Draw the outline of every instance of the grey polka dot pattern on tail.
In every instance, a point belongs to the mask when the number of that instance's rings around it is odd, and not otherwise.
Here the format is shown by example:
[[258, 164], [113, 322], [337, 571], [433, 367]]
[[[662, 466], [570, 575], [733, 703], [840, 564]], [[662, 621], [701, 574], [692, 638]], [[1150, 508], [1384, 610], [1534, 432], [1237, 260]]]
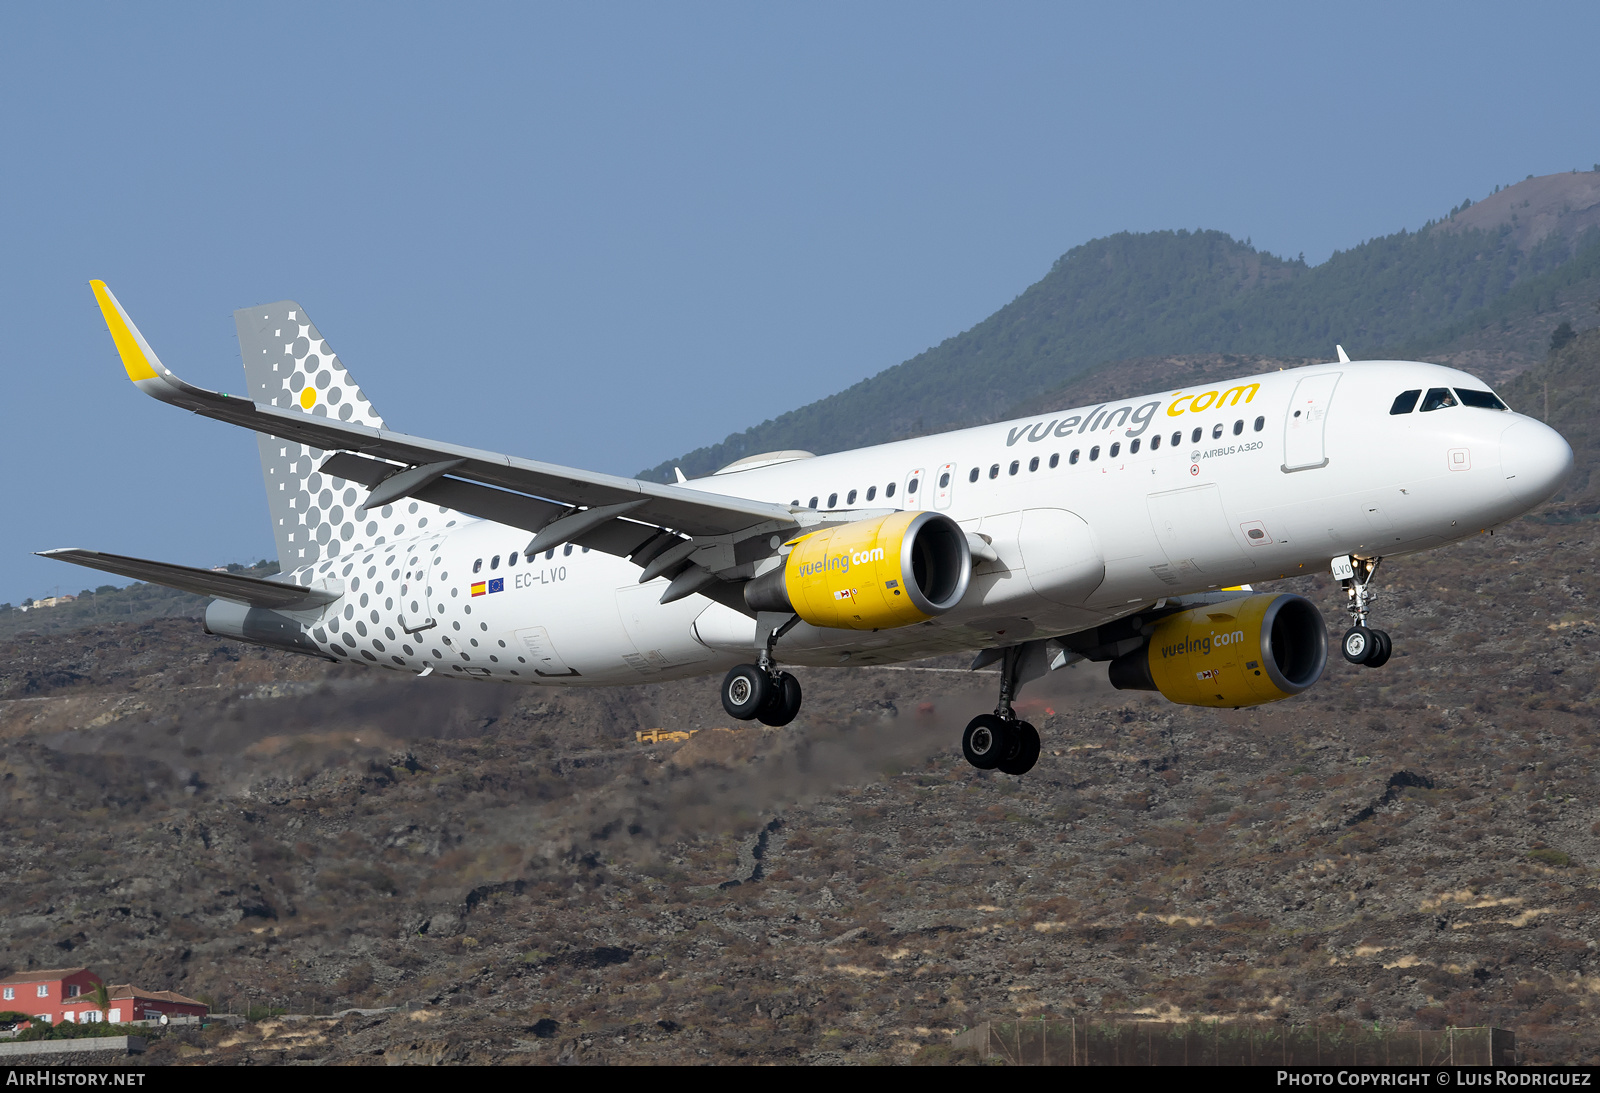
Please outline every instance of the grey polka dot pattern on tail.
[[[326, 340], [295, 301], [282, 301], [236, 311], [235, 316], [250, 398], [260, 404], [320, 416], [334, 416], [346, 422], [381, 430], [385, 424]], [[330, 480], [317, 470], [330, 452], [260, 434], [259, 443], [272, 523], [282, 571], [303, 584], [329, 575], [314, 573], [313, 565], [322, 559], [360, 551], [379, 538], [379, 525], [369, 517], [364, 529], [355, 522], [368, 491], [358, 484]]]

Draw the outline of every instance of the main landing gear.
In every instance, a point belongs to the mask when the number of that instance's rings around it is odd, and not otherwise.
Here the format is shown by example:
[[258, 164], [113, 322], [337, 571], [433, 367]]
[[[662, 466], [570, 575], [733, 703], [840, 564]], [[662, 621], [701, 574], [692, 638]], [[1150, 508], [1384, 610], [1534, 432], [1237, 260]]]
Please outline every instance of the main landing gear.
[[773, 659], [773, 651], [777, 641], [799, 621], [798, 616], [792, 616], [786, 623], [774, 629], [769, 629], [758, 663], [739, 665], [730, 670], [723, 682], [721, 690], [722, 705], [729, 716], [739, 720], [757, 720], [768, 726], [779, 727], [789, 724], [799, 713], [802, 703], [802, 694], [799, 682], [791, 673], [778, 670]]
[[972, 766], [984, 770], [997, 769], [1006, 774], [1021, 775], [1032, 769], [1040, 755], [1041, 743], [1038, 732], [1031, 724], [1017, 719], [1012, 709], [1021, 664], [1022, 646], [1006, 649], [1003, 661], [999, 702], [994, 713], [979, 715], [970, 722], [963, 733], [963, 755]]
[[769, 671], [756, 664], [738, 665], [728, 673], [722, 684], [722, 703], [729, 716], [739, 720], [757, 720], [766, 725], [776, 727], [787, 725], [797, 716], [802, 704], [802, 695], [799, 681], [786, 671]]
[[1373, 668], [1382, 667], [1389, 659], [1392, 652], [1392, 641], [1385, 631], [1367, 627], [1367, 614], [1377, 594], [1368, 586], [1382, 558], [1351, 558], [1353, 576], [1342, 580], [1347, 596], [1347, 606], [1353, 625], [1344, 635], [1341, 645], [1343, 656], [1350, 663]]

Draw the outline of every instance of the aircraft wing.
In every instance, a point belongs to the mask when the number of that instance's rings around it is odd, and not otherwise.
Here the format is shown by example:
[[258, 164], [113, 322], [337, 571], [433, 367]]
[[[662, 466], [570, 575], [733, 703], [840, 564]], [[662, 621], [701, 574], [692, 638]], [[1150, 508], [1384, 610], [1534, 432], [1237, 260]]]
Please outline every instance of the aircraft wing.
[[339, 598], [341, 593], [299, 586], [243, 575], [197, 568], [75, 548], [64, 548], [38, 552], [39, 556], [57, 559], [199, 595], [221, 598], [257, 607], [294, 610], [320, 606]]
[[786, 506], [593, 472], [437, 441], [267, 405], [190, 385], [164, 366], [103, 281], [90, 283], [130, 380], [149, 396], [201, 415], [335, 454], [321, 466], [327, 474], [363, 483], [373, 490], [369, 508], [409, 496], [536, 532], [529, 551], [572, 541], [646, 563], [683, 542], [683, 535], [702, 543], [796, 528], [803, 520]]

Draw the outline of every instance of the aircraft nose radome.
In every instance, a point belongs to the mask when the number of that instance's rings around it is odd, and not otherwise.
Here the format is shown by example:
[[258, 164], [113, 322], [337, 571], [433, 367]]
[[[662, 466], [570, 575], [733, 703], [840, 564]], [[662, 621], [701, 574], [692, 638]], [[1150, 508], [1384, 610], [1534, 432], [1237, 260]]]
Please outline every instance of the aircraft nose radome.
[[1554, 494], [1572, 469], [1574, 458], [1571, 448], [1560, 434], [1543, 423], [1524, 418], [1507, 428], [1501, 438], [1501, 458], [1507, 486], [1518, 500], [1530, 506], [1538, 504]]

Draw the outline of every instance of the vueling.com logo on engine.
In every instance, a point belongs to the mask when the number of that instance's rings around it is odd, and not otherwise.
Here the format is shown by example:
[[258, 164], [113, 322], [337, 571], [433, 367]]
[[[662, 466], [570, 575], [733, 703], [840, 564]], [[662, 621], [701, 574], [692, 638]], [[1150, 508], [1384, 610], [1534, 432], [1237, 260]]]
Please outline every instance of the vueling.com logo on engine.
[[820, 560], [806, 563], [798, 568], [798, 576], [807, 576], [830, 572], [848, 573], [852, 564], [858, 565], [885, 560], [885, 551], [881, 546], [865, 550], [828, 556]]
[[1208, 655], [1212, 650], [1214, 645], [1220, 648], [1243, 642], [1245, 638], [1244, 630], [1236, 630], [1231, 632], [1210, 634], [1191, 637], [1187, 636], [1181, 641], [1160, 646], [1161, 657], [1166, 658], [1186, 655], [1198, 652], [1202, 655]]

